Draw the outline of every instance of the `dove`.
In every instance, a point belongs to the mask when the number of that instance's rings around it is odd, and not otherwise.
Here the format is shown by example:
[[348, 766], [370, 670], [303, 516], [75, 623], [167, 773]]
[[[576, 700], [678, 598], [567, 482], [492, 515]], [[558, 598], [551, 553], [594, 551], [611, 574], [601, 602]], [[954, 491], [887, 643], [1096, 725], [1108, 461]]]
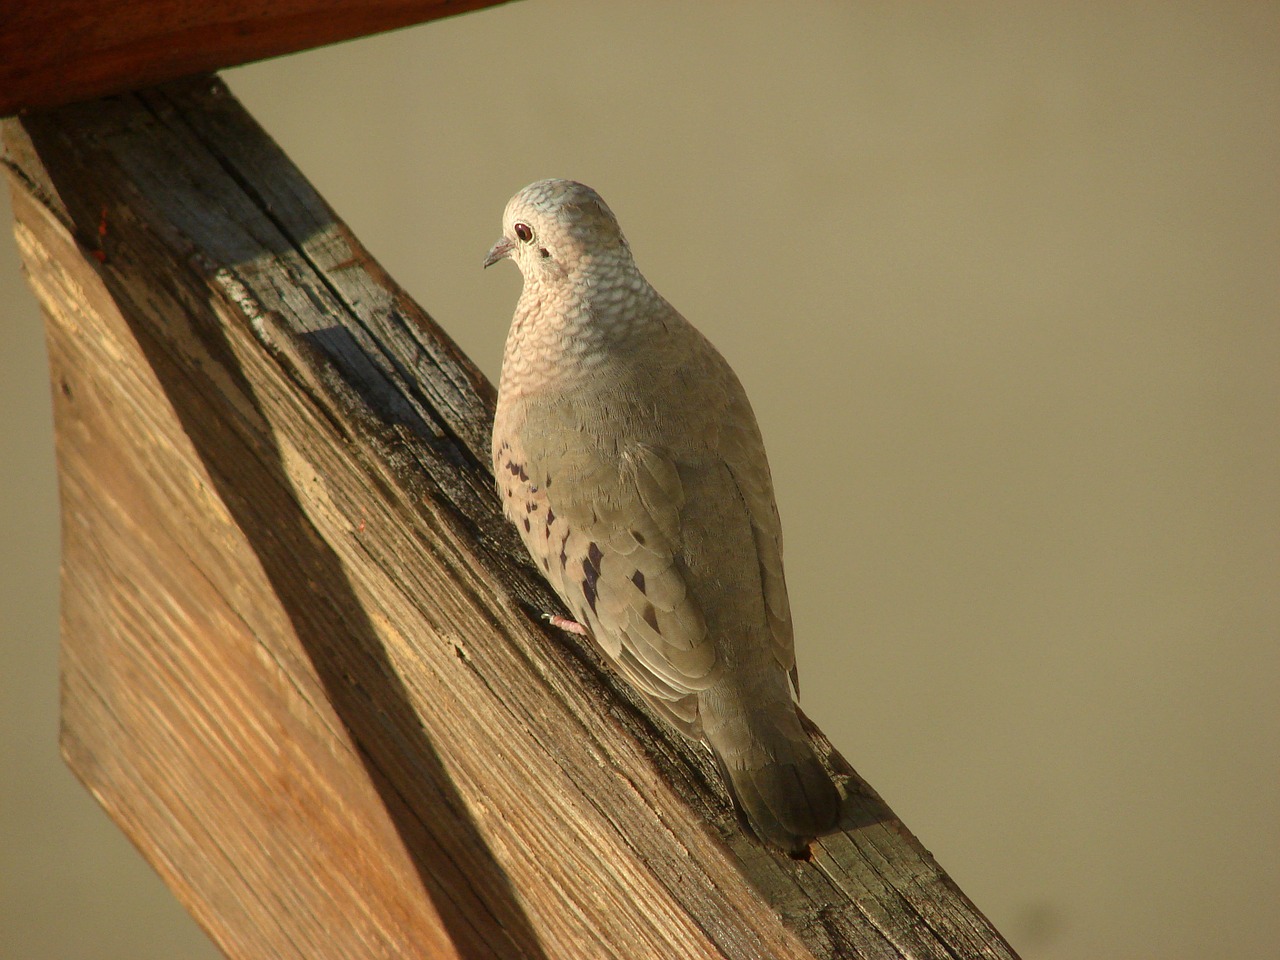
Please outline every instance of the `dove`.
[[504, 209], [502, 234], [483, 262], [515, 261], [524, 281], [505, 346], [492, 441], [493, 468], [505, 515], [513, 522], [537, 567], [574, 617], [557, 624], [590, 637], [622, 677], [680, 731], [710, 746], [741, 817], [758, 838], [796, 856], [806, 856], [811, 841], [836, 829], [841, 796], [801, 727], [792, 695], [798, 685], [780, 523], [761, 433], [743, 387], [717, 349], [649, 284], [638, 268], [614, 214], [594, 190], [573, 180], [536, 181], [515, 194]]

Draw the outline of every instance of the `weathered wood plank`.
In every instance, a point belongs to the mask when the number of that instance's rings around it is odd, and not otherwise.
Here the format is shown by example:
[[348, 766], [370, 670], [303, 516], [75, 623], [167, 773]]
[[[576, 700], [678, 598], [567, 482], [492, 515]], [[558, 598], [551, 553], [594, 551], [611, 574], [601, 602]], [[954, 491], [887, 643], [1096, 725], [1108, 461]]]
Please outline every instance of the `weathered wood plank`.
[[72, 766], [229, 956], [1012, 957], [1013, 953], [873, 792], [815, 735], [849, 790], [843, 833], [820, 841], [811, 864], [780, 857], [741, 833], [704, 753], [652, 718], [586, 648], [541, 627], [532, 613], [556, 609], [496, 507], [485, 452], [494, 391], [440, 329], [390, 280], [219, 82], [204, 79], [6, 122], [6, 146], [23, 260], [48, 320], [64, 522], [64, 749]]
[[0, 117], [33, 108], [47, 108], [381, 32], [502, 3], [508, 0], [273, 0], [148, 0], [142, 3], [122, 3], [114, 0], [0, 0]]

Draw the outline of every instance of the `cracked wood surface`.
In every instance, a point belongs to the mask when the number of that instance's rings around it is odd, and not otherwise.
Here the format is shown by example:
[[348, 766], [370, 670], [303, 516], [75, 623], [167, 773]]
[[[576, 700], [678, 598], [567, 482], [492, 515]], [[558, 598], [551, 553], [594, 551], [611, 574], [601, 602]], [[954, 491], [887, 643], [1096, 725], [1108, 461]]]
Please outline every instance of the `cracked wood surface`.
[[500, 514], [487, 459], [494, 390], [443, 331], [394, 284], [218, 80], [203, 78], [5, 122], [6, 156], [24, 265], [47, 319], [63, 521], [63, 749], [72, 767], [229, 957], [734, 957], [1013, 958], [1009, 947], [877, 796], [815, 730], [816, 743], [849, 792], [841, 832], [815, 843], [813, 862], [796, 862], [763, 848], [738, 827], [707, 754], [654, 719], [585, 646], [538, 621], [559, 608]]

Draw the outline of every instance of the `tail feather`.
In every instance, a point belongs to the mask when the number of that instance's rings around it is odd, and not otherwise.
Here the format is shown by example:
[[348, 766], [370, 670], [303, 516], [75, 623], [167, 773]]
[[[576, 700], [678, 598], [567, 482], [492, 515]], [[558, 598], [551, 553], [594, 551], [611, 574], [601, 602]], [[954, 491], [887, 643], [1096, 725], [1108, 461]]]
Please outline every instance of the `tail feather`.
[[769, 759], [747, 756], [727, 757], [716, 751], [716, 756], [739, 811], [752, 831], [762, 840], [793, 853], [803, 852], [811, 841], [834, 830], [840, 817], [841, 799], [838, 791], [807, 740], [778, 739]]

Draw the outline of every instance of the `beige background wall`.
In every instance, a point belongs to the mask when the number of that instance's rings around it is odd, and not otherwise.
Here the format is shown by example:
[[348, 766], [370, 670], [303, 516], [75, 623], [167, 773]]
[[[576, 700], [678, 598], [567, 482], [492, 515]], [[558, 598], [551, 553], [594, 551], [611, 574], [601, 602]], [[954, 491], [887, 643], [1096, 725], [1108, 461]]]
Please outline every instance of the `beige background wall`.
[[[1280, 6], [1275, 3], [601, 3], [529, 2], [227, 73], [231, 85], [378, 255], [492, 377], [519, 284], [515, 269], [479, 270], [508, 195], [530, 180], [551, 175], [585, 179], [610, 200], [651, 280], [720, 345], [748, 385], [769, 446], [784, 521], [806, 708], [1027, 958], [1271, 958], [1277, 944], [1280, 561]], [[0, 353], [0, 528], [3, 734], [0, 954], [25, 960], [208, 957], [213, 951], [56, 759], [56, 499], [41, 330], [6, 234], [0, 253], [4, 348]]]

